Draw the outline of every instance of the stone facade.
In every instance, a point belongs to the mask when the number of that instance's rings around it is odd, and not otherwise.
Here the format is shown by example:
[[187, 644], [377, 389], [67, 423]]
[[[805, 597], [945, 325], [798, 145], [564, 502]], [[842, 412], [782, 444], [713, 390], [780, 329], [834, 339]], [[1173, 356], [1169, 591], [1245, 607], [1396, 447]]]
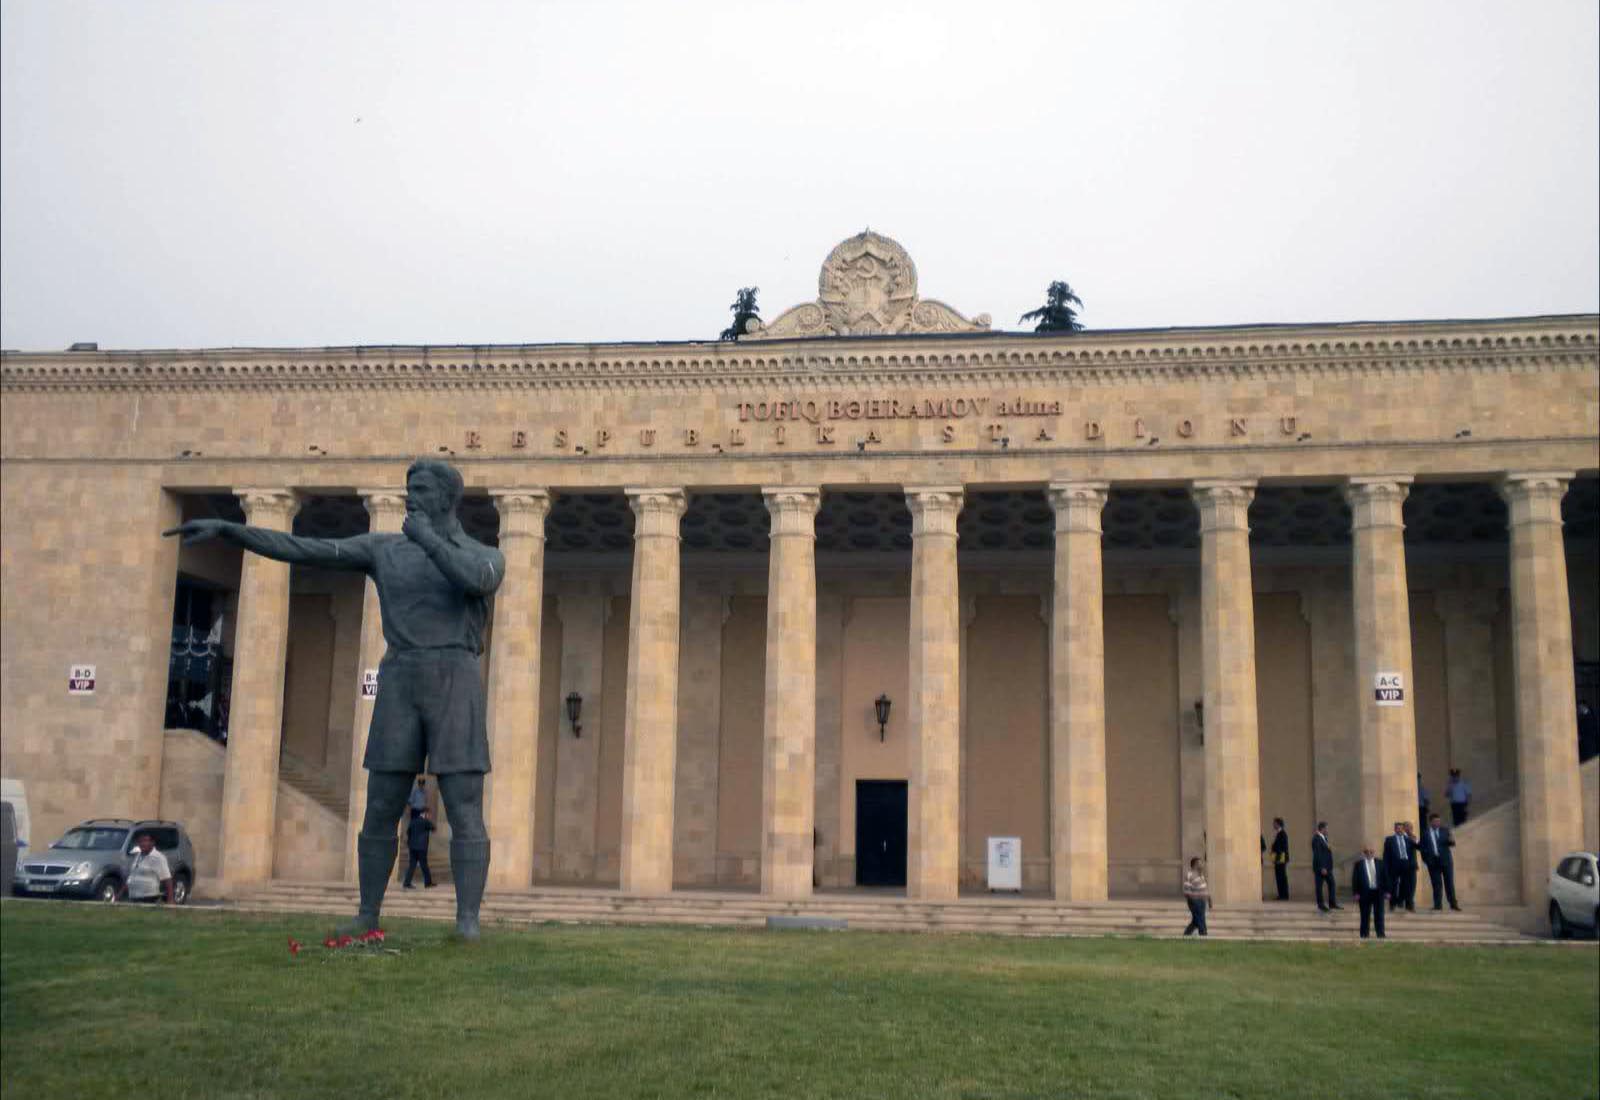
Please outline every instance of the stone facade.
[[[442, 452], [464, 472], [470, 504], [509, 559], [484, 658], [495, 764], [488, 801], [496, 890], [557, 881], [652, 893], [693, 886], [742, 887], [790, 897], [857, 882], [860, 783], [905, 783], [907, 892], [930, 899], [984, 886], [986, 837], [1020, 836], [1024, 888], [1072, 900], [1173, 892], [1185, 858], [1206, 854], [1219, 901], [1244, 904], [1261, 897], [1260, 835], [1273, 815], [1289, 820], [1295, 889], [1308, 888], [1307, 841], [1314, 821], [1328, 819], [1342, 855], [1416, 813], [1418, 770], [1441, 807], [1445, 767], [1464, 767], [1485, 810], [1519, 795], [1512, 871], [1473, 873], [1535, 893], [1553, 853], [1580, 844], [1583, 822], [1573, 723], [1574, 669], [1600, 662], [1593, 515], [1600, 400], [1596, 317], [1228, 328], [1038, 336], [939, 324], [881, 247], [868, 240], [839, 258], [861, 285], [822, 280], [845, 325], [805, 339], [775, 323], [747, 340], [717, 344], [5, 353], [0, 370], [4, 630], [1, 772], [24, 783], [41, 837], [86, 816], [176, 814], [215, 824], [202, 889], [343, 872], [365, 797], [360, 758], [371, 704], [351, 677], [382, 657], [375, 598], [326, 575], [160, 538], [184, 515], [229, 513], [287, 530], [328, 501], [350, 500], [359, 530], [397, 529], [409, 459]], [[162, 729], [173, 593], [180, 573], [220, 589], [233, 670], [230, 734], [218, 790], [184, 778], [204, 769]], [[280, 751], [315, 758], [350, 808], [333, 841], [277, 776]], [[1473, 525], [1453, 517], [1499, 492], [1506, 511]], [[295, 598], [328, 593], [334, 617], [290, 615]], [[68, 694], [68, 668], [97, 666], [94, 694]], [[1378, 706], [1378, 674], [1397, 674], [1403, 697]], [[871, 702], [894, 700], [881, 732]], [[562, 701], [582, 697], [579, 733]]]

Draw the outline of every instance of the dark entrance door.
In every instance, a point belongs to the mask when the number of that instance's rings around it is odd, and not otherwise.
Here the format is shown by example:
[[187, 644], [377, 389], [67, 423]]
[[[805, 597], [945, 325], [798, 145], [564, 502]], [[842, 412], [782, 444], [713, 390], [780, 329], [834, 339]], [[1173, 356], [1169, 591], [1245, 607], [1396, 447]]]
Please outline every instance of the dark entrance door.
[[856, 796], [856, 884], [864, 886], [904, 886], [906, 882], [907, 838], [907, 781], [858, 780]]

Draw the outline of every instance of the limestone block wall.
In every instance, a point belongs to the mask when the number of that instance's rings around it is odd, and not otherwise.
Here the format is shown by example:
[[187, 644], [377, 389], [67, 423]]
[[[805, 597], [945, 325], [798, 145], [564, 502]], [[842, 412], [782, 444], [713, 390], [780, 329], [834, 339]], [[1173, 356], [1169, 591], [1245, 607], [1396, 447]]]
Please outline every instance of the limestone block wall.
[[1584, 819], [1583, 843], [1586, 850], [1593, 852], [1600, 852], [1600, 757], [1595, 757], [1582, 765], [1582, 792]]
[[961, 876], [962, 886], [977, 887], [986, 884], [988, 836], [1008, 836], [1021, 838], [1023, 890], [1048, 890], [1051, 864], [1048, 808], [1050, 772], [1047, 727], [1048, 679], [1048, 641], [1039, 595], [993, 595], [974, 598], [975, 615], [962, 638], [967, 662], [962, 783], [964, 801]]
[[197, 880], [194, 884], [197, 896], [206, 896], [219, 873], [219, 844], [226, 750], [205, 734], [190, 730], [173, 729], [164, 731], [164, 757], [158, 816], [183, 823], [194, 847]]
[[754, 886], [760, 882], [763, 743], [764, 672], [767, 602], [764, 597], [733, 597], [727, 622], [722, 624], [719, 758], [717, 767], [716, 806], [716, 883], [730, 886]]
[[[164, 756], [158, 816], [184, 824], [195, 850], [198, 896], [207, 896], [217, 877], [226, 748], [199, 731], [175, 729], [164, 731]], [[340, 881], [344, 870], [345, 821], [296, 789], [280, 781], [278, 789], [273, 877], [309, 881]]]
[[[276, 879], [334, 882], [343, 878], [345, 856], [346, 822], [297, 789], [280, 781], [278, 792], [273, 874]], [[440, 855], [447, 857], [448, 843], [442, 845]]]
[[[4, 616], [3, 656], [0, 660], [0, 773], [25, 782], [34, 838], [52, 838], [90, 816], [146, 817], [157, 812], [161, 785], [163, 725], [177, 559], [176, 541], [160, 539], [159, 530], [178, 522], [177, 497], [164, 491], [154, 467], [94, 464], [7, 464], [0, 480], [0, 603]], [[93, 665], [97, 674], [93, 694], [69, 694], [69, 672], [76, 665]], [[131, 427], [130, 408], [107, 409], [108, 426]], [[59, 420], [51, 430], [68, 438], [79, 434]], [[11, 398], [7, 397], [6, 435], [12, 431]]]
[[1171, 895], [1176, 882], [1181, 883], [1181, 797], [1179, 733], [1174, 718], [1178, 679], [1177, 628], [1170, 617], [1167, 595], [1107, 595], [1105, 606], [1107, 840], [1111, 896]]
[[[1477, 905], [1518, 906], [1521, 902], [1521, 836], [1518, 799], [1512, 799], [1469, 819], [1455, 834], [1457, 844], [1454, 854], [1458, 897], [1465, 908]], [[1430, 898], [1425, 868], [1419, 871], [1419, 895], [1424, 898]]]

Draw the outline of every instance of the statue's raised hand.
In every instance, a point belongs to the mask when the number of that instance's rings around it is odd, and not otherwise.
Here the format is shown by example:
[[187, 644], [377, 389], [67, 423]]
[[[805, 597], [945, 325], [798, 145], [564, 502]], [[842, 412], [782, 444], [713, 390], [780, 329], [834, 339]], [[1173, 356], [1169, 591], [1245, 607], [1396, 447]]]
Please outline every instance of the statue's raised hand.
[[162, 532], [163, 537], [181, 536], [183, 545], [190, 545], [207, 541], [221, 537], [223, 530], [229, 525], [228, 521], [216, 519], [196, 519], [185, 522], [179, 526]]

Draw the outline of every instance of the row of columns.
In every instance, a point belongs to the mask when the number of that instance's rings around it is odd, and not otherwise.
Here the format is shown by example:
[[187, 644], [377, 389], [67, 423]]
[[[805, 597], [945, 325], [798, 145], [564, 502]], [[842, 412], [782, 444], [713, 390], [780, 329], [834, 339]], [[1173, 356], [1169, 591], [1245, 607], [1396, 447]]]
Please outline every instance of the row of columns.
[[[1058, 900], [1104, 900], [1108, 894], [1102, 531], [1107, 482], [1053, 482], [1047, 491], [1055, 516], [1049, 707], [1052, 882]], [[1582, 833], [1574, 724], [1570, 621], [1559, 506], [1569, 474], [1507, 475], [1499, 485], [1510, 507], [1511, 571], [1525, 898], [1539, 898], [1547, 869]], [[1196, 481], [1191, 490], [1200, 515], [1206, 843], [1213, 896], [1226, 904], [1260, 899], [1260, 809], [1253, 606], [1248, 517], [1254, 481]], [[960, 486], [914, 486], [905, 489], [913, 524], [909, 646], [908, 896], [934, 901], [956, 896], [959, 876], [960, 640], [956, 521], [964, 499]], [[661, 893], [672, 889], [679, 640], [679, 523], [687, 502], [682, 488], [625, 490], [636, 518], [625, 713], [621, 885], [625, 893]], [[805, 897], [812, 889], [816, 714], [815, 486], [762, 489], [772, 519], [763, 726], [762, 893], [780, 897]], [[508, 572], [495, 601], [487, 706], [494, 770], [487, 789], [487, 824], [495, 844], [491, 888], [523, 889], [532, 883], [546, 491], [493, 489]], [[1378, 707], [1368, 693], [1377, 673], [1398, 673], [1408, 693], [1412, 684], [1409, 613], [1401, 509], [1411, 478], [1350, 478], [1343, 487], [1352, 511], [1352, 567], [1364, 837], [1374, 842], [1417, 805], [1414, 706]], [[270, 879], [289, 591], [288, 566], [247, 554], [243, 566], [222, 826], [224, 889]], [[289, 490], [238, 490], [249, 524], [288, 531], [298, 504]], [[352, 756], [348, 868], [365, 801], [364, 749], [372, 705], [358, 699]], [[373, 531], [399, 531], [404, 513], [403, 495], [388, 489], [363, 491]], [[367, 583], [359, 668], [377, 668], [383, 648], [377, 593]]]

